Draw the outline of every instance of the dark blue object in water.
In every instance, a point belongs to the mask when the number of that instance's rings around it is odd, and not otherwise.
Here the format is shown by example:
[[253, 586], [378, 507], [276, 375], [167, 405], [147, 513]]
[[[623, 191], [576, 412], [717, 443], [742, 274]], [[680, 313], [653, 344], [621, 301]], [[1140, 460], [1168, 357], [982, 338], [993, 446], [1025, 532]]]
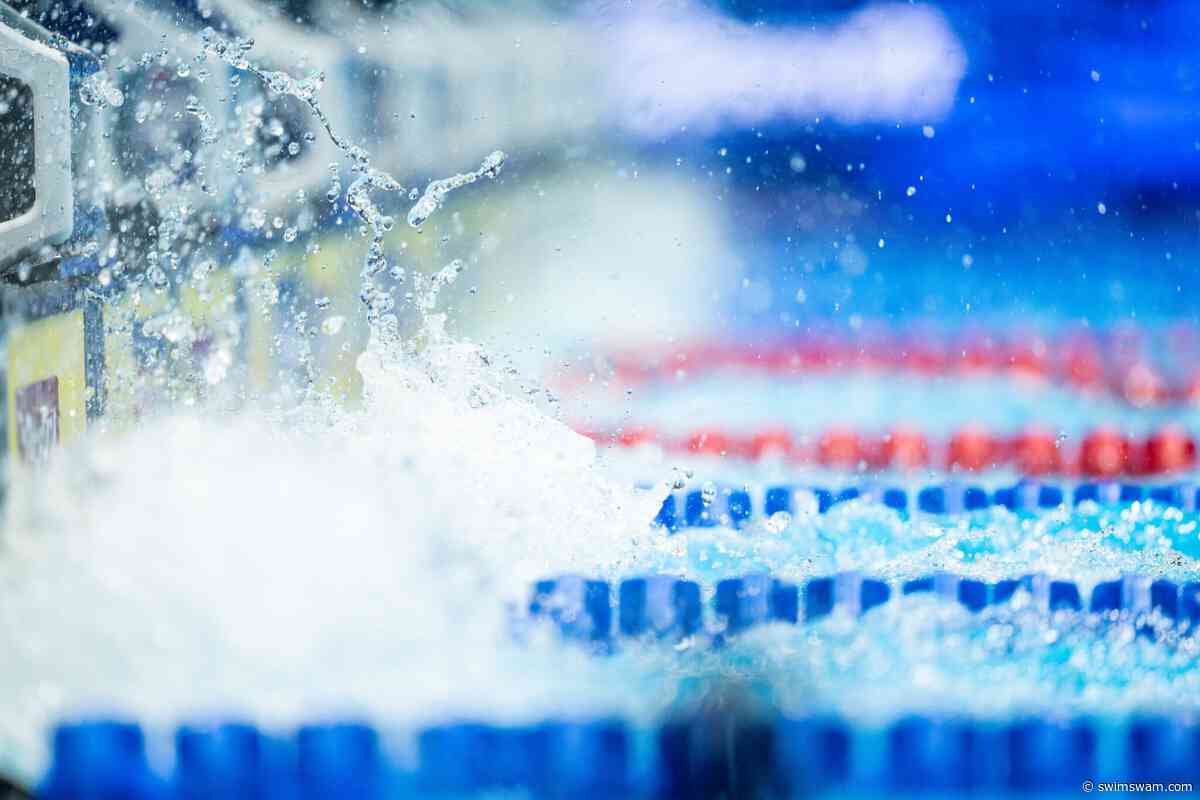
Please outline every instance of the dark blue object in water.
[[474, 792], [487, 788], [487, 783], [479, 772], [482, 765], [482, 748], [486, 741], [486, 726], [475, 723], [457, 723], [427, 728], [420, 733], [417, 740], [418, 760], [417, 785], [422, 793], [431, 797], [436, 797]]
[[902, 587], [902, 594], [933, 593], [943, 598], [958, 602], [972, 611], [979, 611], [987, 605], [989, 600], [989, 586], [983, 582], [946, 573], [939, 573], [934, 575], [907, 581]]
[[418, 739], [418, 759], [417, 786], [422, 797], [450, 797], [471, 796], [475, 793], [536, 786], [543, 782], [549, 756], [549, 736], [546, 726], [523, 727], [500, 727], [474, 722], [463, 722], [429, 728], [421, 732]]
[[334, 797], [346, 800], [374, 800], [383, 796], [385, 775], [376, 733], [371, 727], [360, 723], [341, 723], [303, 727], [297, 735], [300, 800], [326, 800]]
[[781, 512], [791, 514], [793, 510], [792, 498], [793, 488], [789, 486], [776, 486], [767, 488], [764, 499], [764, 516], [768, 517]]
[[832, 613], [836, 607], [855, 616], [887, 601], [890, 595], [890, 590], [886, 583], [878, 580], [867, 578], [856, 572], [846, 572], [831, 577], [812, 579], [805, 584], [804, 598], [805, 602], [805, 619], [810, 621]]
[[742, 488], [718, 487], [714, 493], [710, 493], [706, 501], [705, 490], [693, 490], [686, 495], [684, 503], [684, 520], [687, 527], [713, 527], [724, 524], [738, 529], [751, 518], [753, 511], [749, 492]]
[[979, 487], [951, 484], [946, 486], [930, 487], [921, 490], [918, 495], [918, 509], [924, 512], [936, 514], [953, 513], [986, 509], [991, 503], [986, 491]]
[[729, 493], [726, 506], [731, 525], [736, 528], [741, 528], [743, 524], [752, 517], [752, 509], [750, 495], [745, 489], [736, 489]]
[[1033, 719], [1013, 725], [1008, 731], [1008, 745], [1009, 787], [1019, 791], [1077, 791], [1083, 781], [1096, 775], [1095, 755], [1096, 735], [1091, 726], [1079, 721], [1064, 723], [1042, 719]]
[[1146, 614], [1155, 611], [1172, 620], [1178, 616], [1179, 590], [1174, 583], [1164, 580], [1156, 580], [1143, 576], [1126, 576], [1119, 580], [1098, 584], [1093, 591], [1090, 607], [1091, 612], [1125, 611], [1132, 615]]
[[255, 727], [246, 724], [233, 723], [210, 727], [183, 726], [176, 733], [176, 767], [174, 777], [174, 787], [176, 800], [210, 800], [214, 798], [235, 798], [249, 800], [266, 796], [262, 782], [262, 738]]
[[771, 721], [756, 717], [752, 712], [740, 707], [736, 700], [717, 709], [706, 709], [687, 714], [662, 726], [658, 734], [659, 754], [658, 797], [664, 800], [722, 800], [735, 797], [776, 797], [782, 777], [779, 773], [776, 752], [777, 729]]
[[705, 501], [704, 494], [701, 490], [695, 490], [688, 493], [685, 498], [684, 513], [685, 522], [687, 527], [712, 527], [718, 524], [710, 508], [711, 504]]
[[654, 525], [666, 528], [668, 530], [674, 532], [680, 527], [680, 521], [677, 512], [677, 501], [674, 494], [668, 494], [653, 522]]
[[727, 633], [736, 633], [757, 625], [772, 621], [797, 622], [798, 614], [798, 591], [796, 585], [776, 580], [764, 573], [720, 581], [716, 587], [715, 608], [717, 616], [725, 621]]
[[946, 493], [944, 487], [928, 487], [923, 489], [918, 493], [917, 504], [919, 510], [926, 513], [939, 514], [946, 513], [947, 509]]
[[586, 641], [597, 642], [607, 640], [611, 630], [611, 616], [610, 591], [608, 583], [603, 581], [588, 580], [578, 576], [564, 576], [555, 579], [540, 581], [535, 585], [529, 608], [530, 615], [548, 617], [557, 623], [564, 635]]
[[551, 722], [540, 725], [536, 733], [541, 761], [536, 767], [538, 773], [533, 783], [534, 796], [565, 800], [579, 798], [599, 800], [626, 796], [631, 789], [629, 732], [620, 720], [603, 719], [583, 723], [569, 723]]
[[1031, 575], [1018, 579], [1003, 580], [993, 586], [993, 602], [1000, 603], [1009, 601], [1019, 588], [1031, 593], [1033, 605], [1042, 611], [1073, 610], [1080, 610], [1082, 606], [1078, 587], [1071, 581], [1051, 580], [1043, 575]]
[[965, 791], [979, 784], [977, 742], [980, 736], [978, 727], [965, 722], [950, 720], [933, 720], [922, 717], [910, 717], [897, 722], [889, 732], [889, 776], [891, 785], [897, 789], [911, 791]]
[[1097, 483], [1084, 483], [1075, 488], [1074, 501], [1076, 505], [1089, 500], [1102, 505], [1110, 505], [1134, 502], [1142, 499], [1143, 491], [1140, 486], [1110, 482], [1101, 482]]
[[150, 770], [146, 760], [143, 735], [138, 725], [117, 721], [96, 721], [59, 726], [54, 735], [51, 768], [37, 794], [44, 800], [153, 800], [166, 797], [165, 786]]
[[1127, 760], [1129, 780], [1134, 782], [1155, 783], [1183, 783], [1200, 784], [1200, 727], [1182, 725], [1175, 721], [1158, 717], [1137, 719], [1129, 729]]
[[776, 741], [778, 769], [792, 797], [802, 797], [814, 792], [826, 791], [845, 785], [850, 778], [852, 763], [852, 735], [847, 725], [837, 719], [786, 719], [778, 722]]
[[1014, 511], [1055, 508], [1063, 504], [1064, 497], [1062, 489], [1056, 486], [1047, 485], [1032, 481], [1022, 481], [1014, 486], [1000, 489], [995, 492], [993, 502]]
[[702, 612], [699, 585], [693, 582], [681, 580], [670, 576], [652, 576], [622, 581], [619, 590], [619, 628], [622, 635], [637, 636], [647, 633], [666, 638], [676, 638], [689, 636], [699, 631], [702, 623]]
[[884, 490], [882, 497], [883, 504], [888, 507], [898, 511], [903, 511], [907, 509], [908, 501], [906, 491], [899, 489], [892, 488]]

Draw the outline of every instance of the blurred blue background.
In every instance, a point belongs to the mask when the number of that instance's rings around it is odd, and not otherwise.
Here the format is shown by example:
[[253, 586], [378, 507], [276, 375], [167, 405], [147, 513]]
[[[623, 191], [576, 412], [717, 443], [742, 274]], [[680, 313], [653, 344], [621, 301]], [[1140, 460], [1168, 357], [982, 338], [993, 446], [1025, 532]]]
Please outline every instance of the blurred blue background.
[[[803, 315], [837, 315], [846, 310], [867, 315], [984, 319], [1018, 314], [1051, 319], [1083, 318], [1095, 323], [1194, 314], [1200, 162], [1198, 18], [1191, 3], [1082, 0], [1050, 4], [1018, 0], [1002, 3], [945, 2], [926, 6], [942, 16], [965, 54], [965, 69], [942, 118], [841, 124], [837, 119], [803, 120], [779, 114], [754, 125], [724, 126], [702, 140], [684, 133], [661, 139], [655, 146], [666, 157], [685, 142], [702, 162], [734, 168], [727, 178], [739, 245], [748, 255], [751, 274], [770, 285], [772, 301], [767, 309], [740, 308], [747, 318], [769, 325], [799, 289], [807, 296]], [[720, 13], [761, 30], [825, 27], [861, 9], [864, 4], [728, 0], [712, 4]], [[788, 166], [799, 155], [802, 173]]]

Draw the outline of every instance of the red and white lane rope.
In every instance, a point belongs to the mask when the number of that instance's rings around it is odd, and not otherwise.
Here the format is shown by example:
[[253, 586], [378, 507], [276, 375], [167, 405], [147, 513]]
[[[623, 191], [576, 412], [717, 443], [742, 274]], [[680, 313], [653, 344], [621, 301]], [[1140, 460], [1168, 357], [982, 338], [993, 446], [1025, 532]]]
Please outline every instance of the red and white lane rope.
[[1153, 337], [1135, 330], [1101, 336], [1074, 334], [1053, 339], [1034, 335], [1001, 337], [970, 335], [957, 339], [927, 335], [853, 339], [847, 337], [809, 336], [760, 343], [698, 342], [651, 351], [615, 353], [606, 358], [618, 384], [625, 387], [657, 382], [677, 383], [724, 370], [752, 371], [775, 377], [859, 371], [905, 372], [921, 376], [1007, 375], [1034, 379], [1088, 393], [1109, 395], [1137, 408], [1185, 404], [1200, 405], [1200, 346], [1195, 337], [1181, 332]]
[[869, 434], [839, 427], [817, 435], [799, 435], [782, 428], [769, 428], [750, 433], [732, 433], [710, 428], [681, 437], [663, 434], [648, 428], [631, 426], [609, 432], [585, 432], [602, 446], [636, 447], [656, 446], [673, 453], [688, 453], [748, 460], [775, 459], [845, 470], [917, 470], [938, 468], [979, 471], [1006, 466], [1027, 475], [1079, 475], [1106, 479], [1126, 475], [1164, 475], [1189, 470], [1196, 466], [1196, 438], [1177, 427], [1166, 427], [1146, 437], [1131, 437], [1109, 428], [1095, 429], [1076, 442], [1036, 428], [1014, 435], [998, 435], [981, 428], [966, 428], [942, 439], [910, 429], [899, 429], [883, 434]]

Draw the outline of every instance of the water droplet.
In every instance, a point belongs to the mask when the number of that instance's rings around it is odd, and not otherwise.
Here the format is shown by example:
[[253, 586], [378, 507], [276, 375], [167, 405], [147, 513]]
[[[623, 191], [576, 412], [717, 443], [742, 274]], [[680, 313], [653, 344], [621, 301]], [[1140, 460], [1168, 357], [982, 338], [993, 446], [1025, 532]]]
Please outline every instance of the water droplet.
[[119, 107], [123, 105], [125, 99], [123, 93], [111, 82], [107, 72], [101, 70], [86, 77], [80, 86], [79, 91], [80, 101], [86, 105], [93, 105], [99, 107]]
[[779, 533], [786, 529], [791, 523], [791, 515], [785, 511], [777, 511], [764, 521], [764, 528], [771, 533]]
[[334, 336], [341, 332], [345, 323], [345, 317], [340, 315], [333, 315], [324, 319], [321, 326], [322, 332], [328, 336]]
[[415, 205], [408, 212], [408, 223], [413, 227], [420, 227], [435, 212], [440, 208], [450, 191], [475, 182], [483, 177], [494, 178], [498, 175], [508, 157], [498, 149], [487, 156], [475, 172], [463, 173], [444, 179], [431, 182]]

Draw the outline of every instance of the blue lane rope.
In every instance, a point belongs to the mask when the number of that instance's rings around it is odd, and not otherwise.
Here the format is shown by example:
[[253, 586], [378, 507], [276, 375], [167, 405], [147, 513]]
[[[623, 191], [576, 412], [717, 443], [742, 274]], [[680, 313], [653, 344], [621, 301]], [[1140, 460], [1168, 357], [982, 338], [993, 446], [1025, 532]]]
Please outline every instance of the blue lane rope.
[[1117, 721], [1029, 716], [997, 721], [931, 716], [904, 716], [882, 727], [863, 727], [835, 717], [780, 717], [733, 707], [716, 712], [710, 709], [676, 711], [660, 724], [640, 729], [610, 717], [571, 722], [550, 720], [510, 727], [468, 720], [424, 728], [416, 734], [415, 758], [399, 764], [373, 727], [354, 721], [303, 727], [292, 736], [274, 736], [242, 722], [180, 728], [176, 735], [174, 767], [163, 775], [149, 761], [141, 728], [130, 722], [99, 720], [61, 726], [55, 733], [52, 765], [37, 793], [43, 800], [277, 800], [404, 800], [408, 798], [483, 798], [499, 791], [521, 791], [530, 798], [662, 798], [713, 797], [713, 787], [756, 788], [755, 797], [798, 798], [817, 792], [880, 790], [917, 792], [987, 790], [992, 796], [1061, 790], [1079, 792], [1084, 781], [1200, 784], [1200, 725], [1159, 716], [1137, 716]]
[[[607, 582], [569, 575], [536, 583], [528, 607], [530, 617], [551, 620], [567, 638], [589, 643], [601, 650], [609, 649], [614, 640], [646, 637], [677, 640], [698, 634], [721, 638], [772, 622], [795, 624], [814, 622], [835, 612], [859, 615], [904, 595], [928, 594], [959, 605], [973, 613], [1009, 602], [1020, 590], [1028, 594], [1032, 607], [1046, 612], [1069, 611], [1111, 615], [1136, 622], [1153, 613], [1187, 633], [1200, 628], [1200, 581], [1178, 584], [1169, 580], [1133, 575], [1097, 584], [1088, 597], [1076, 582], [1034, 574], [992, 583], [942, 572], [901, 582], [886, 582], [854, 571], [814, 578], [798, 584], [760, 573], [718, 581], [710, 609], [702, 601], [698, 583], [664, 575], [629, 578], [618, 583], [615, 593]], [[1139, 632], [1153, 637], [1152, 627], [1139, 623]]]
[[855, 500], [877, 503], [900, 512], [916, 512], [936, 515], [977, 511], [1000, 506], [1018, 512], [1049, 510], [1090, 501], [1105, 505], [1127, 504], [1150, 501], [1188, 511], [1200, 510], [1200, 484], [1153, 486], [1114, 482], [1092, 482], [1079, 484], [1072, 489], [1031, 480], [990, 492], [981, 486], [950, 483], [911, 491], [894, 487], [851, 487], [836, 491], [825, 488], [775, 484], [757, 492], [742, 486], [718, 485], [706, 491], [702, 489], [671, 493], [663, 502], [653, 524], [673, 532], [684, 529], [723, 526], [740, 529], [758, 518], [765, 519], [779, 513], [795, 514], [804, 510], [824, 514], [840, 504]]

